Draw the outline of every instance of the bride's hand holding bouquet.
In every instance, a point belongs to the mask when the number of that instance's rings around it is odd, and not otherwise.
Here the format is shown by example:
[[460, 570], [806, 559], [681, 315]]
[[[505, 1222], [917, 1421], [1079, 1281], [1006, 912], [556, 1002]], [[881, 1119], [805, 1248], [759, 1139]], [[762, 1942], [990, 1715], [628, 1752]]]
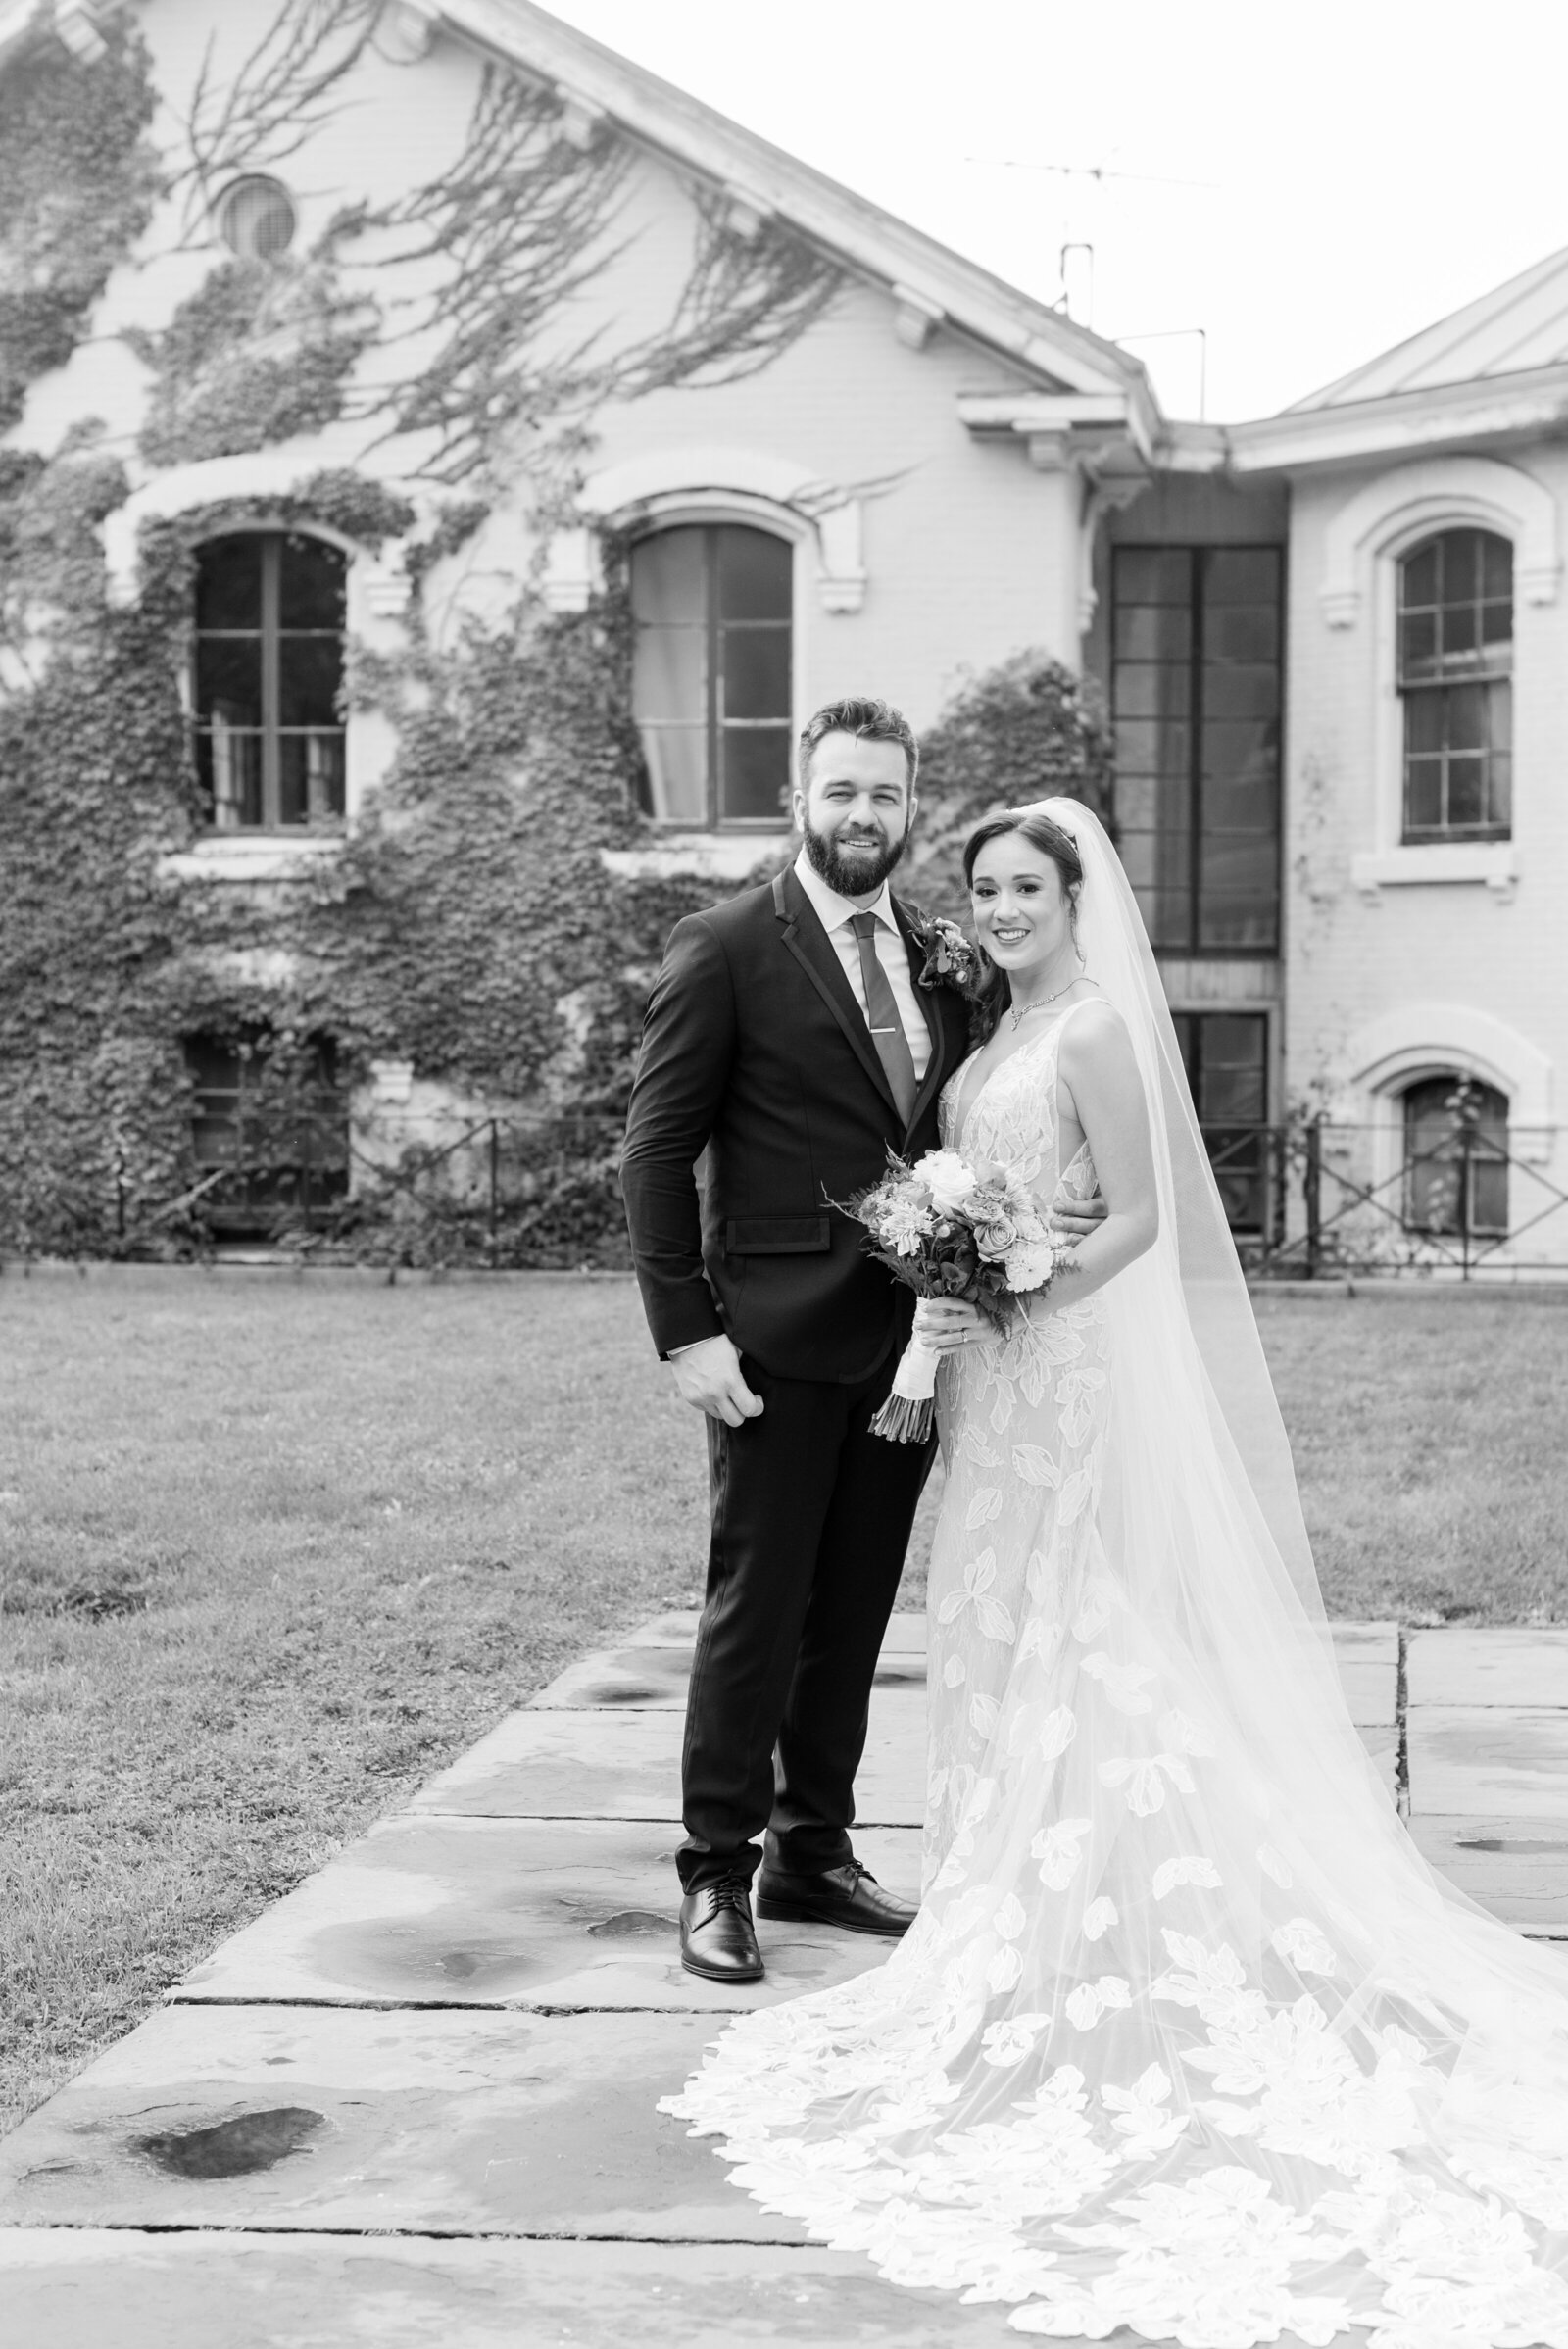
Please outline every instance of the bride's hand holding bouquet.
[[866, 1228], [865, 1249], [927, 1303], [917, 1314], [915, 1332], [900, 1363], [890, 1395], [871, 1422], [873, 1432], [899, 1442], [924, 1442], [931, 1432], [936, 1373], [943, 1353], [982, 1328], [1004, 1334], [1021, 1309], [1021, 1300], [1049, 1290], [1063, 1251], [1039, 1204], [1013, 1169], [940, 1149], [911, 1165], [891, 1156], [887, 1176], [848, 1202], [847, 1211]]

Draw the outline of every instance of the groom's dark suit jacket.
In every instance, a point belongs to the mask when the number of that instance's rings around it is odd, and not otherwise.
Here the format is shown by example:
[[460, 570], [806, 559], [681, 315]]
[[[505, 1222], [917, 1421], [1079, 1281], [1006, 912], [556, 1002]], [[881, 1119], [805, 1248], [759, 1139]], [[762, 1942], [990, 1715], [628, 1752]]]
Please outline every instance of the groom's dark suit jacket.
[[[793, 871], [676, 925], [650, 1003], [627, 1126], [622, 1180], [636, 1269], [654, 1341], [662, 1354], [727, 1330], [740, 1351], [777, 1377], [853, 1384], [867, 1378], [909, 1330], [913, 1297], [860, 1250], [861, 1228], [833, 1206], [881, 1176], [889, 1150], [915, 1155], [937, 1146], [937, 1095], [967, 1050], [967, 1007], [949, 988], [917, 989], [933, 1047], [907, 1129], [900, 1118], [865, 1019], [822, 924]], [[893, 905], [915, 974], [924, 960], [905, 906]]]

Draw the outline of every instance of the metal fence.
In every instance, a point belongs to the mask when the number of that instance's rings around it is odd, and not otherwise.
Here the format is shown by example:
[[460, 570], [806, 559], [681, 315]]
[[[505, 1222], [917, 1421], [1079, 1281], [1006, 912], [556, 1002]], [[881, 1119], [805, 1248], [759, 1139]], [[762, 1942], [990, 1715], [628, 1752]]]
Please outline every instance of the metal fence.
[[1514, 1131], [1456, 1115], [1446, 1133], [1411, 1135], [1397, 1126], [1343, 1123], [1319, 1117], [1291, 1124], [1207, 1127], [1203, 1133], [1238, 1248], [1250, 1272], [1260, 1277], [1312, 1279], [1348, 1275], [1502, 1281], [1532, 1274], [1568, 1275], [1568, 1193], [1558, 1178], [1560, 1128]]

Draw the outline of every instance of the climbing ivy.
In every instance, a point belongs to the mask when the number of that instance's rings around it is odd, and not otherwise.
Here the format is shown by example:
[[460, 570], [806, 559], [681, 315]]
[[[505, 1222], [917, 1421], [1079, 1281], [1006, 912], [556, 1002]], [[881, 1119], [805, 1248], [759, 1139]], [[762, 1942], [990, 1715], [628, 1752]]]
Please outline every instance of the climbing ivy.
[[91, 62], [77, 61], [54, 45], [43, 45], [13, 63], [0, 80], [0, 432], [17, 423], [29, 382], [69, 360], [116, 262], [127, 252], [150, 219], [158, 182], [158, 162], [145, 136], [156, 107], [144, 45], [122, 11], [101, 23], [105, 53]]

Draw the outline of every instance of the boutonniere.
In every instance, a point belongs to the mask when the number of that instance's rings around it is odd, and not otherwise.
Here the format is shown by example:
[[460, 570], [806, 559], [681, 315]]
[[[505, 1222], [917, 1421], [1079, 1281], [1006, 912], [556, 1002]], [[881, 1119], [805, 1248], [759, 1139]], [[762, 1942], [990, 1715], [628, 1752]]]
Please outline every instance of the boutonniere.
[[911, 927], [915, 941], [926, 956], [916, 984], [928, 989], [944, 985], [966, 997], [972, 994], [978, 973], [978, 953], [958, 925], [943, 917], [911, 914]]

